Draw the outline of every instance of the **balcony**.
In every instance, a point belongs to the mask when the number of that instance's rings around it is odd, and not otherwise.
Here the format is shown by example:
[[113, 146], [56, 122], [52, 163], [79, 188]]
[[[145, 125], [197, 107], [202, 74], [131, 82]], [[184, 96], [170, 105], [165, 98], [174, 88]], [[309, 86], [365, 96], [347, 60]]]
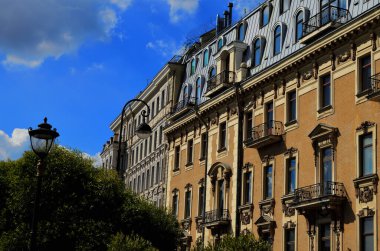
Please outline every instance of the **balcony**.
[[183, 114], [189, 110], [189, 108], [194, 107], [196, 103], [196, 98], [192, 97], [188, 98], [186, 98], [180, 101], [171, 108], [171, 117], [178, 117], [178, 116]]
[[205, 96], [209, 97], [231, 86], [235, 81], [235, 72], [228, 71], [224, 71], [214, 76], [210, 79], [207, 82], [207, 87], [206, 91]]
[[318, 209], [334, 209], [340, 207], [347, 198], [347, 194], [343, 183], [328, 181], [329, 182], [320, 183], [296, 189], [294, 194], [295, 194], [291, 207], [300, 211], [301, 213], [309, 210]]
[[215, 210], [209, 211], [205, 213], [205, 219], [204, 226], [206, 226], [208, 228], [216, 228], [221, 226], [225, 226], [229, 224], [231, 219], [230, 220], [230, 215], [228, 209], [217, 209]]
[[308, 20], [303, 23], [303, 36], [300, 41], [302, 43], [310, 42], [314, 38], [323, 34], [341, 25], [346, 23], [351, 20], [351, 14], [347, 9], [343, 9], [335, 6], [329, 6], [314, 16], [310, 17]]
[[376, 101], [380, 101], [380, 73], [378, 73], [370, 77], [371, 81], [371, 89], [369, 94], [368, 95], [368, 99]]
[[247, 140], [243, 143], [247, 146], [245, 147], [259, 148], [278, 142], [282, 140], [282, 135], [284, 134], [284, 130], [283, 123], [278, 121], [271, 120], [269, 123], [264, 123], [254, 127], [253, 128], [251, 132], [249, 132]]

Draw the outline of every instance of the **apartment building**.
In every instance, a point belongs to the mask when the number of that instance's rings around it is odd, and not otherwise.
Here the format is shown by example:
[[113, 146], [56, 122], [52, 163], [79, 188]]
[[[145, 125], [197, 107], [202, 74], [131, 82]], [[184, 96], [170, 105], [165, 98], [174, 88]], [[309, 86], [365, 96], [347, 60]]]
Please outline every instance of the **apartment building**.
[[[163, 132], [163, 128], [167, 125], [167, 117], [170, 113], [174, 97], [178, 88], [183, 70], [183, 66], [181, 63], [182, 57], [172, 57], [174, 58], [163, 67], [149, 84], [136, 98], [145, 102], [149, 107], [149, 111], [143, 102], [133, 102], [127, 106], [124, 115], [123, 125], [121, 125], [121, 114], [111, 123], [110, 128], [114, 133], [114, 137], [106, 143], [101, 154], [104, 168], [113, 168], [117, 170], [116, 165], [119, 146], [118, 140], [119, 136], [120, 126], [122, 126], [122, 132], [120, 154], [120, 171], [127, 187], [136, 193], [148, 199], [158, 206], [164, 206], [166, 197], [167, 165], [167, 144], [166, 138]], [[144, 122], [148, 124], [152, 129], [152, 133], [148, 138], [144, 139], [139, 138], [135, 130]]]
[[377, 225], [379, 219], [377, 207], [378, 161], [377, 133], [380, 120], [380, 0], [279, 0], [266, 1], [235, 24], [231, 23], [232, 5], [223, 19], [218, 17], [216, 30], [210, 32], [212, 39], [198, 42], [184, 55], [186, 72], [165, 131], [168, 139], [168, 183], [166, 204], [177, 217], [184, 231], [182, 249], [188, 249], [200, 240], [216, 242], [225, 234], [253, 234], [271, 242], [274, 250], [377, 250], [379, 243]]

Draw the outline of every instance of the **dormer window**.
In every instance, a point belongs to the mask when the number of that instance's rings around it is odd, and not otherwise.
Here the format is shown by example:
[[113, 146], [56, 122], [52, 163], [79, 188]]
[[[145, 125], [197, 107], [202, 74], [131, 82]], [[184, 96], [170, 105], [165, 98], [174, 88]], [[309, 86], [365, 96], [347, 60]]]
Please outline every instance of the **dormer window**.
[[270, 15], [270, 6], [266, 5], [265, 8], [264, 6], [261, 12], [261, 27], [262, 27], [268, 24], [269, 23]]
[[281, 53], [282, 47], [281, 30], [281, 26], [279, 25], [275, 28], [274, 33], [274, 55], [276, 55], [280, 53]]
[[262, 56], [263, 52], [265, 47], [264, 40], [263, 38], [258, 38], [254, 41], [253, 46], [253, 62], [255, 67], [261, 64]]
[[203, 54], [203, 67], [204, 67], [208, 66], [209, 62], [209, 51], [210, 50], [206, 49]]
[[197, 104], [200, 104], [201, 99], [203, 92], [202, 94], [203, 90], [203, 82], [201, 77], [198, 77], [196, 83], [196, 100]]
[[192, 59], [191, 64], [191, 75], [195, 73], [197, 65], [197, 61], [194, 57], [194, 59]]
[[243, 41], [245, 38], [247, 28], [247, 24], [245, 23], [243, 23], [239, 25], [238, 28], [238, 39], [239, 41]]
[[297, 15], [296, 16], [296, 21], [295, 34], [296, 42], [297, 42], [302, 38], [303, 34], [303, 22], [304, 20], [303, 15], [304, 15], [303, 11], [299, 11]]
[[218, 51], [224, 46], [224, 42], [223, 38], [220, 38], [218, 41], [217, 45]]
[[213, 66], [209, 72], [209, 79], [210, 79], [216, 75], [216, 68], [214, 67]]
[[285, 11], [289, 10], [291, 4], [291, 0], [281, 0], [280, 3], [280, 14], [284, 13]]

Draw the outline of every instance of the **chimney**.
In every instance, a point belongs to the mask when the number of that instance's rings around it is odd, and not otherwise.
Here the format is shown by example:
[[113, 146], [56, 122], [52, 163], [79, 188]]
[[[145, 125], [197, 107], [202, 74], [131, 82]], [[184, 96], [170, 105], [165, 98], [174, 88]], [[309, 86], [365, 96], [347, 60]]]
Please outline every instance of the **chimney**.
[[229, 10], [229, 25], [228, 23], [229, 27], [232, 23], [232, 12], [233, 4], [231, 1], [228, 6]]
[[228, 11], [224, 11], [224, 27], [228, 27], [229, 25], [229, 12]]

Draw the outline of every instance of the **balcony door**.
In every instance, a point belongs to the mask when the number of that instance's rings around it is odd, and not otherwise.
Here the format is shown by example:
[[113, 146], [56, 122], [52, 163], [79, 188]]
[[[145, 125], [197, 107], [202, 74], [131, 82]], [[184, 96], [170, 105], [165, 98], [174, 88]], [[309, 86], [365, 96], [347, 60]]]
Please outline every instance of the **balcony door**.
[[324, 25], [330, 22], [330, 21], [334, 21], [338, 19], [345, 12], [343, 11], [347, 9], [347, 0], [321, 0], [320, 5], [321, 15], [320, 20], [321, 18], [321, 25]]
[[218, 208], [217, 208], [220, 215], [224, 214], [223, 213], [224, 205], [224, 195], [225, 197], [224, 188], [224, 180], [219, 180], [218, 183]]
[[270, 135], [272, 134], [273, 126], [274, 111], [273, 106], [273, 102], [270, 102], [266, 104], [266, 129], [264, 137], [265, 136]]
[[321, 149], [321, 177], [320, 182], [322, 187], [321, 187], [323, 194], [331, 194], [331, 188], [332, 184], [331, 183], [333, 180], [333, 174], [332, 155], [332, 148], [323, 148], [325, 149]]

